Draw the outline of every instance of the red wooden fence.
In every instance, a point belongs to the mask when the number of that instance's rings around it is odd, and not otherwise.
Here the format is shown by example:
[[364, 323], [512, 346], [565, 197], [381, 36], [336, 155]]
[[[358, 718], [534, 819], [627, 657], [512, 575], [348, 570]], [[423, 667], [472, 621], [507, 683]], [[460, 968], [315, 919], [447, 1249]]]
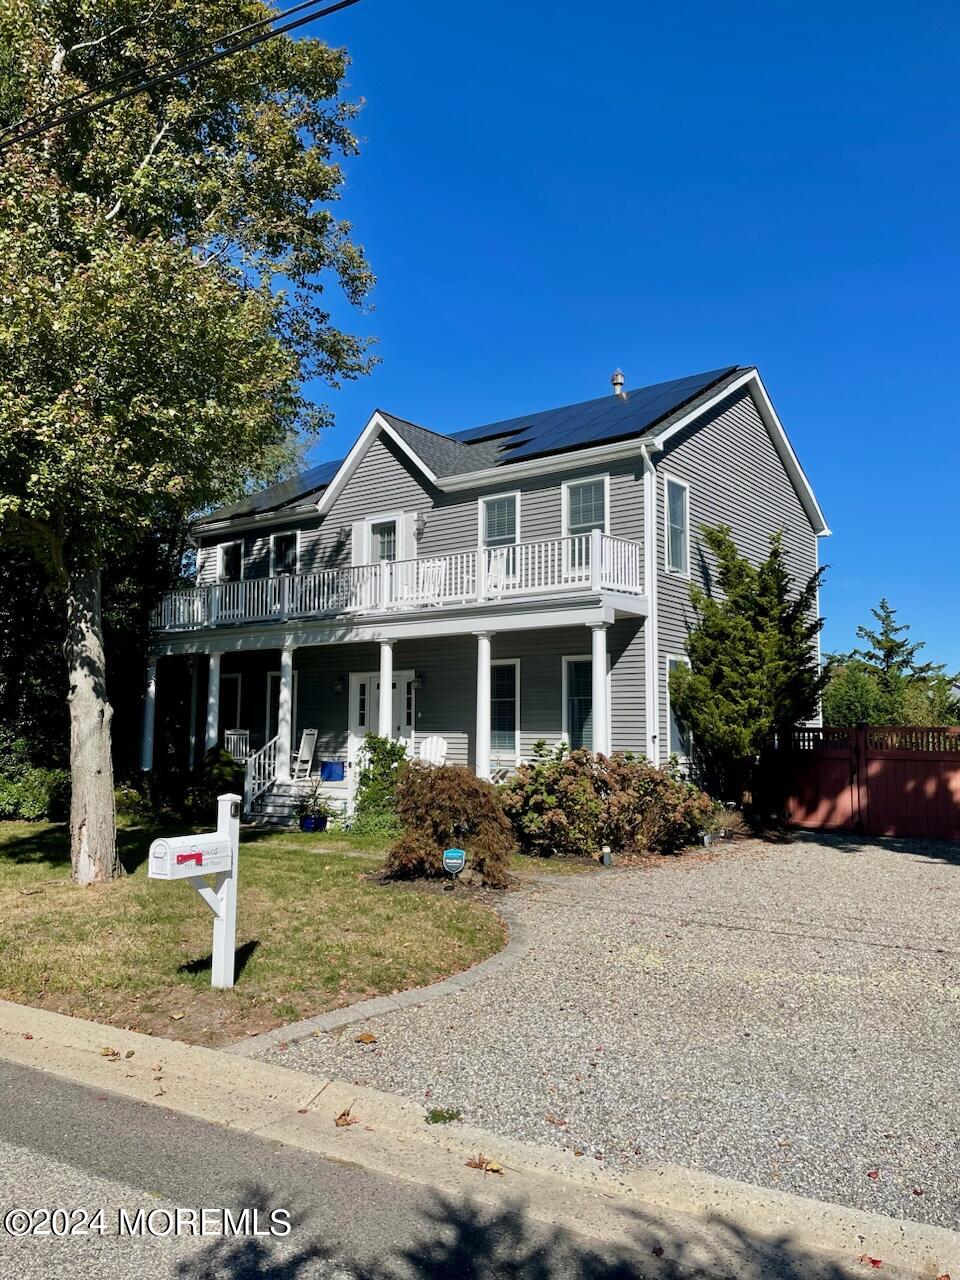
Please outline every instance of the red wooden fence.
[[960, 728], [890, 727], [870, 726], [857, 729], [809, 728], [796, 731], [785, 757], [789, 786], [786, 815], [793, 826], [823, 830], [855, 830], [868, 835], [928, 837], [960, 841]]

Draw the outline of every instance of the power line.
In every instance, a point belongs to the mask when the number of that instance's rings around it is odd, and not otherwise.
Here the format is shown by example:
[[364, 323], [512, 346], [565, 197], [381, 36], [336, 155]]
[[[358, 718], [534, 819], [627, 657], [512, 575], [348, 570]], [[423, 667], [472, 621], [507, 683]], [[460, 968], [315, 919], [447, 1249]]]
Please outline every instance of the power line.
[[[7, 139], [0, 139], [0, 153], [62, 125], [84, 117], [171, 80], [258, 45], [279, 35], [356, 4], [360, 0], [337, 0], [337, 2], [259, 35], [202, 57], [179, 65], [104, 99], [70, 112], [63, 113]], [[239, 35], [264, 26], [306, 8], [313, 8], [320, 0], [308, 0], [286, 11], [248, 25], [217, 39], [214, 43], [221, 44]], [[110, 88], [109, 84], [95, 90], [89, 90], [69, 101], [81, 99]], [[19, 129], [37, 117], [29, 117], [12, 128]], [[129, 78], [129, 74], [111, 82], [114, 86]]]
[[[176, 65], [173, 56], [168, 56], [145, 68], [135, 68], [105, 83], [62, 100], [55, 109], [63, 114], [65, 108], [112, 90], [132, 79], [150, 77], [164, 69]], [[227, 33], [215, 39], [201, 42], [197, 48], [214, 47], [251, 31], [288, 17], [305, 9], [315, 7], [322, 0], [305, 0], [290, 8]], [[0, 131], [0, 143], [4, 142], [7, 134], [17, 134], [33, 121], [43, 122], [52, 115], [52, 110], [46, 113], [38, 112]], [[138, 30], [148, 26], [155, 14], [139, 23], [127, 25], [116, 30], [112, 35]]]

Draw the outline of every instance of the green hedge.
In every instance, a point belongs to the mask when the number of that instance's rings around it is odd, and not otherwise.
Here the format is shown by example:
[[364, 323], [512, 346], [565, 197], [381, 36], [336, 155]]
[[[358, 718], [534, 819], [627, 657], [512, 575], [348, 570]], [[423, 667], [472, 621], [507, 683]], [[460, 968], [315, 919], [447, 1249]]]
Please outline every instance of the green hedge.
[[14, 774], [0, 775], [0, 818], [34, 821], [46, 820], [63, 821], [68, 816], [70, 800], [70, 775], [68, 770], [29, 767]]

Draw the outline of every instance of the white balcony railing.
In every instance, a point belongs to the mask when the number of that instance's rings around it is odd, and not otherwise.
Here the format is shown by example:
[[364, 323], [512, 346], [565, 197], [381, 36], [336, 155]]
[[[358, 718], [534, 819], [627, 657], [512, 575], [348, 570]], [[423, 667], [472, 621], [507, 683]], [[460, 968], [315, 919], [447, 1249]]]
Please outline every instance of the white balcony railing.
[[631, 595], [643, 593], [643, 557], [640, 543], [595, 532], [576, 536], [477, 549], [438, 556], [326, 570], [316, 573], [209, 584], [191, 589], [180, 589], [165, 596], [154, 615], [153, 626], [162, 631], [192, 630], [229, 624], [298, 619], [323, 615], [370, 613], [444, 606], [567, 592], [615, 591]]

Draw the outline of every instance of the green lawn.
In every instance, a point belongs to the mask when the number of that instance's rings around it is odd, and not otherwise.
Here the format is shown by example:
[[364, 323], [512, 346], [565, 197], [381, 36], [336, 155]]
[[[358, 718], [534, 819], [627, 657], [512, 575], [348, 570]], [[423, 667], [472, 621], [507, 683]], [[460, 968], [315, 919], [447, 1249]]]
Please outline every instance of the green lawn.
[[468, 967], [501, 948], [505, 937], [498, 917], [471, 894], [445, 894], [436, 886], [382, 883], [382, 854], [360, 847], [346, 835], [245, 831], [241, 833], [237, 936], [237, 984], [230, 992], [214, 992], [210, 987], [211, 914], [187, 883], [148, 881], [145, 869], [147, 846], [159, 831], [125, 830], [118, 837], [127, 875], [114, 883], [80, 889], [72, 885], [65, 827], [59, 825], [0, 822], [0, 997], [113, 1024], [201, 1043], [220, 1043], [364, 998], [423, 984]]

